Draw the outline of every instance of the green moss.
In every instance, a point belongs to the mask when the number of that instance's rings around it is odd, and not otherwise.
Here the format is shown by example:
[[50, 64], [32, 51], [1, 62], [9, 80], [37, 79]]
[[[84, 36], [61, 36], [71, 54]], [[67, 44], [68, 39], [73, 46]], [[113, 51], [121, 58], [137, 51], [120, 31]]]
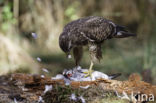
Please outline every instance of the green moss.
[[81, 96], [85, 99], [87, 103], [106, 103], [105, 101], [109, 101], [107, 103], [128, 103], [124, 101], [126, 100], [120, 100], [119, 98], [115, 96], [114, 92], [110, 91], [105, 91], [102, 89], [96, 86], [92, 86], [87, 89], [85, 89], [79, 88], [75, 89], [70, 86], [69, 86], [55, 85], [57, 86], [53, 86], [53, 90], [48, 92], [44, 95], [43, 96], [44, 101], [47, 103], [81, 103], [80, 99], [79, 101], [74, 101], [70, 100], [70, 95], [74, 93], [76, 97], [80, 97]]
[[31, 73], [30, 68], [24, 67], [18, 69], [14, 72], [17, 73]]

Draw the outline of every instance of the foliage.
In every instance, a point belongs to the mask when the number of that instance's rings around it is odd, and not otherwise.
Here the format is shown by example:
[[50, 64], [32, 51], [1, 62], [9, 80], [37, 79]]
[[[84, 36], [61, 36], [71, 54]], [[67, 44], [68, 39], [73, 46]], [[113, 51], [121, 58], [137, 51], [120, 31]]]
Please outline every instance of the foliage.
[[15, 18], [13, 16], [13, 12], [11, 10], [13, 6], [12, 7], [12, 3], [9, 3], [5, 5], [2, 9], [3, 9], [2, 12], [2, 17], [3, 23], [1, 25], [2, 30], [6, 31], [7, 30], [8, 30], [11, 25], [11, 24], [15, 24], [16, 22]]
[[65, 11], [64, 13], [66, 17], [65, 22], [65, 24], [70, 21], [78, 19], [79, 17], [77, 13], [78, 6], [81, 4], [77, 2], [73, 2], [73, 4], [68, 6]]

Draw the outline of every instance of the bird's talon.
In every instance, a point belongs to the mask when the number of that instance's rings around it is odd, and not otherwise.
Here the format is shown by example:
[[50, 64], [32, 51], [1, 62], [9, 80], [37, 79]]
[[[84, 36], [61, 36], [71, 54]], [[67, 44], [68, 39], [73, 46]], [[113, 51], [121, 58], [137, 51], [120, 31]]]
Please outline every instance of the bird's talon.
[[88, 74], [88, 72], [83, 72], [84, 74]]
[[88, 77], [88, 76], [92, 77], [92, 74], [93, 70], [85, 72], [82, 73], [87, 74], [83, 77]]

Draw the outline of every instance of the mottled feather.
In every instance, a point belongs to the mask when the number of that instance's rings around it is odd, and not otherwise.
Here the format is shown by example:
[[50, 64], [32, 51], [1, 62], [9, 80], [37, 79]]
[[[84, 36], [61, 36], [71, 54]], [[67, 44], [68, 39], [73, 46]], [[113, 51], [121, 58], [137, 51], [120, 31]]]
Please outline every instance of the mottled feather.
[[72, 48], [74, 48], [73, 53], [75, 59], [76, 65], [78, 65], [81, 59], [82, 55], [82, 46], [87, 45], [89, 46], [89, 49], [92, 61], [100, 61], [101, 57], [102, 59], [101, 44], [102, 44], [104, 40], [113, 38], [116, 36], [121, 37], [125, 37], [121, 35], [118, 36], [117, 34], [124, 34], [126, 38], [126, 34], [131, 36], [133, 34], [128, 33], [125, 29], [125, 27], [114, 24], [113, 22], [102, 17], [94, 16], [89, 16], [91, 17], [81, 18], [79, 19], [71, 22], [66, 25], [63, 30], [59, 38], [59, 44], [61, 49], [68, 55], [70, 52]]

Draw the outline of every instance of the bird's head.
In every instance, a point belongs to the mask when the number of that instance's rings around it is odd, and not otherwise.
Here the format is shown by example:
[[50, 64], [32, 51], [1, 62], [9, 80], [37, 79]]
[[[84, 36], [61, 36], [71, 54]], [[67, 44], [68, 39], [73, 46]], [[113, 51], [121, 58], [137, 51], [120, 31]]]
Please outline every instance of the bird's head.
[[129, 33], [124, 26], [121, 26], [117, 25], [116, 27], [116, 31], [114, 35], [113, 34], [113, 38], [124, 38], [134, 36], [135, 36], [137, 35], [133, 33]]
[[62, 50], [67, 54], [67, 58], [68, 57], [72, 48], [72, 43], [70, 39], [69, 41], [69, 38], [65, 35], [61, 35], [59, 38], [59, 45]]
[[65, 69], [62, 74], [63, 74], [64, 77], [68, 78], [72, 77], [73, 71], [71, 70], [67, 70]]

